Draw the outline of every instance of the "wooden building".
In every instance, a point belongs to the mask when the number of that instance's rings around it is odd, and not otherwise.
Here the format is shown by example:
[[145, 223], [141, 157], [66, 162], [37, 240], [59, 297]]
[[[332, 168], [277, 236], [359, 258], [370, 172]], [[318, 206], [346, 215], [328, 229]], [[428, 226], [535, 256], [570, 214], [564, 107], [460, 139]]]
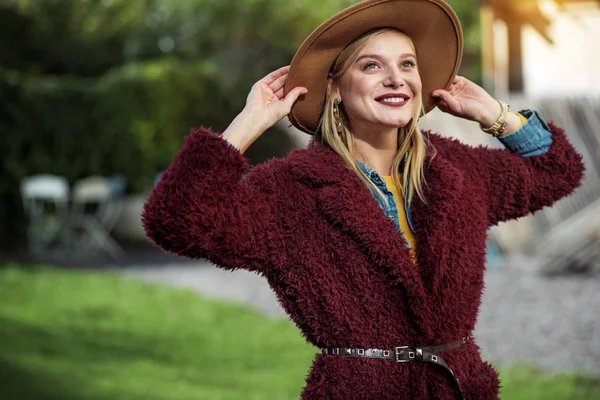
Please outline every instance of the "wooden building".
[[[569, 95], [584, 95], [583, 88], [600, 95], [600, 47], [600, 0], [484, 0], [481, 9], [482, 48], [483, 58], [483, 81], [486, 89], [502, 94], [517, 93], [535, 97], [560, 94], [560, 91], [544, 90], [545, 80], [553, 81], [564, 78], [578, 79]], [[573, 72], [570, 77], [560, 73], [561, 69], [546, 69], [552, 62], [575, 63], [578, 67], [565, 70]], [[529, 82], [535, 89], [529, 90]], [[527, 69], [528, 64], [530, 70], [528, 78]], [[536, 76], [540, 82], [534, 83]], [[543, 77], [538, 76], [543, 71]]]

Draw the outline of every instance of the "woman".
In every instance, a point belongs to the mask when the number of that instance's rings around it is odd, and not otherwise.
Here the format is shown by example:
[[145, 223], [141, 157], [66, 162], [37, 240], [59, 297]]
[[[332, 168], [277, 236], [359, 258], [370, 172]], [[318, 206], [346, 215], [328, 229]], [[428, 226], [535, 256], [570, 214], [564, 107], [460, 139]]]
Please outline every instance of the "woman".
[[[580, 183], [583, 170], [581, 159], [560, 128], [542, 121], [534, 110], [514, 113], [469, 80], [456, 76], [462, 53], [462, 34], [456, 14], [441, 0], [366, 0], [338, 13], [312, 32], [298, 51], [291, 65], [275, 71], [253, 86], [244, 109], [221, 136], [203, 127], [191, 133], [181, 151], [154, 190], [144, 209], [143, 220], [148, 237], [162, 249], [186, 257], [208, 259], [221, 268], [254, 270], [266, 277], [285, 309], [310, 343], [322, 350], [315, 357], [302, 399], [498, 399], [499, 381], [493, 367], [482, 360], [473, 336], [483, 285], [486, 231], [498, 222], [527, 215], [571, 193]], [[267, 129], [288, 113], [293, 125], [314, 136], [306, 149], [294, 150], [286, 159], [272, 159], [250, 170], [242, 153]], [[500, 138], [508, 149], [474, 148], [436, 134], [418, 130], [417, 119], [437, 105], [442, 111], [480, 123], [484, 130]]]

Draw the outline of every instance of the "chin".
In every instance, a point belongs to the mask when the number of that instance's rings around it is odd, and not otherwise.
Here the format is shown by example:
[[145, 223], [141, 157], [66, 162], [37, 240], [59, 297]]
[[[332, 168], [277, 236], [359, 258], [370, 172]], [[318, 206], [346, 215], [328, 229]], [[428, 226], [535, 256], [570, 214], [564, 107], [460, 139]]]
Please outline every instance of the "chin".
[[407, 116], [403, 116], [401, 117], [391, 118], [381, 122], [383, 124], [392, 128], [399, 128], [403, 127], [407, 125], [411, 122], [412, 118], [412, 117]]
[[390, 124], [390, 127], [397, 128], [401, 128], [407, 125], [411, 122], [412, 119], [402, 119], [404, 120], [396, 121], [392, 124]]

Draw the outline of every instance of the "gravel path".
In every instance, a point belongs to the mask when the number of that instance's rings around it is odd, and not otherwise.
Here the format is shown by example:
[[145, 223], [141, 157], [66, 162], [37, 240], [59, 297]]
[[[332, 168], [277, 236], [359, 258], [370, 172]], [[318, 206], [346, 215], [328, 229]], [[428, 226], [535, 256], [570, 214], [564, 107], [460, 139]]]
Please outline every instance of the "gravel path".
[[[507, 263], [508, 267], [487, 271], [486, 290], [475, 335], [482, 349], [485, 358], [501, 364], [511, 364], [517, 362], [535, 363], [547, 369], [558, 372], [579, 370], [600, 377], [600, 276], [577, 276], [553, 278], [545, 278], [531, 270], [531, 260], [514, 258]], [[127, 268], [125, 273], [151, 281], [165, 283], [180, 287], [192, 288], [209, 297], [231, 299], [248, 304], [267, 316], [277, 318], [285, 315], [271, 290], [264, 279], [246, 271], [229, 272], [216, 268], [206, 262], [193, 266], [178, 265], [147, 268], [141, 267]]]
[[580, 370], [600, 377], [600, 276], [577, 276], [545, 278], [531, 270], [503, 270], [488, 271], [486, 278], [486, 288], [475, 334], [485, 357], [496, 362], [503, 364], [518, 362], [532, 362], [557, 372]]

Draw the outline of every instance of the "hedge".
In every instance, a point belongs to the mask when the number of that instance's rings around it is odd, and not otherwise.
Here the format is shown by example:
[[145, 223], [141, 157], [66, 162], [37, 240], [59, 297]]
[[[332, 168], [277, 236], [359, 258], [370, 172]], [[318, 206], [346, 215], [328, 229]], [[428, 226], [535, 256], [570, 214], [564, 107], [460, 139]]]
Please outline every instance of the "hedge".
[[[71, 183], [84, 176], [121, 174], [126, 178], [128, 192], [147, 192], [151, 187], [156, 173], [167, 168], [191, 129], [201, 124], [221, 131], [243, 105], [246, 96], [231, 96], [232, 92], [247, 93], [250, 84], [242, 84], [223, 95], [223, 78], [213, 64], [170, 59], [129, 65], [109, 72], [97, 80], [69, 77], [25, 76], [13, 71], [0, 70], [0, 125], [3, 177], [0, 183], [0, 196], [3, 206], [0, 212], [1, 248], [23, 245], [25, 227], [19, 192], [19, 183], [23, 177], [39, 173], [64, 175]], [[290, 150], [292, 144], [283, 135], [270, 133], [248, 155], [252, 162], [259, 162], [270, 156], [282, 156]], [[231, 86], [235, 81], [225, 82]]]

